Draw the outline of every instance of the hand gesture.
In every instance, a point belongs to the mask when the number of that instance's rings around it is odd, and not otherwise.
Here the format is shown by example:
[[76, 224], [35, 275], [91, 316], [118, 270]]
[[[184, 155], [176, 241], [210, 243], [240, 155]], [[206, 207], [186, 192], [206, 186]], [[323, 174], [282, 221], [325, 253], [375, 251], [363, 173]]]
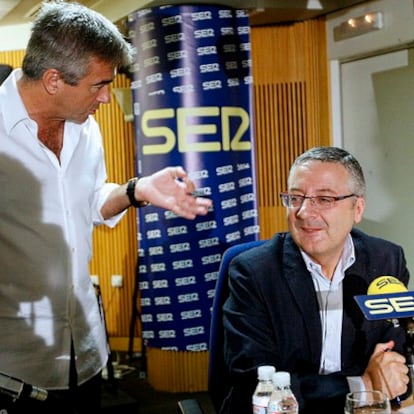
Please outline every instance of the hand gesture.
[[151, 175], [142, 177], [137, 184], [135, 191], [135, 197], [139, 200], [145, 200], [156, 206], [164, 208], [173, 212], [179, 216], [189, 219], [193, 219], [198, 215], [206, 215], [213, 202], [209, 199], [192, 195], [195, 189], [195, 185], [181, 166], [175, 167], [167, 167]]

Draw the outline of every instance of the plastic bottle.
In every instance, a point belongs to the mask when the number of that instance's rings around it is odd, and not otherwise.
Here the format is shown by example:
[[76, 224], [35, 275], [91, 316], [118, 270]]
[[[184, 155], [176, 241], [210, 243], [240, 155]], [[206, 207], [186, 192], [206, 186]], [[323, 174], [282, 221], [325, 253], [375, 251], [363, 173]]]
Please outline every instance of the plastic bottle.
[[280, 371], [272, 374], [273, 390], [269, 400], [267, 414], [298, 414], [298, 403], [295, 396], [292, 391], [290, 387], [290, 376], [289, 372]]
[[274, 366], [268, 365], [259, 366], [257, 370], [258, 378], [258, 382], [254, 393], [252, 397], [252, 401], [253, 411], [254, 414], [266, 414], [269, 401], [273, 388], [272, 376], [276, 370]]

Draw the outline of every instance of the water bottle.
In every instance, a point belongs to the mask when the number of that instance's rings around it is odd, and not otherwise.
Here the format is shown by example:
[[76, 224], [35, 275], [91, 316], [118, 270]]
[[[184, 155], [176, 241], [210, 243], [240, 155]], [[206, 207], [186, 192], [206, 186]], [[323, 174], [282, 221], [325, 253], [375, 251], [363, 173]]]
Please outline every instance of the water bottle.
[[267, 414], [298, 414], [298, 403], [295, 396], [292, 391], [290, 387], [290, 374], [287, 372], [281, 371], [272, 374], [273, 389], [268, 405]]
[[273, 388], [272, 376], [276, 371], [274, 366], [266, 365], [262, 366], [259, 366], [257, 370], [258, 378], [258, 382], [254, 393], [252, 397], [252, 401], [253, 411], [254, 414], [266, 414], [269, 401]]

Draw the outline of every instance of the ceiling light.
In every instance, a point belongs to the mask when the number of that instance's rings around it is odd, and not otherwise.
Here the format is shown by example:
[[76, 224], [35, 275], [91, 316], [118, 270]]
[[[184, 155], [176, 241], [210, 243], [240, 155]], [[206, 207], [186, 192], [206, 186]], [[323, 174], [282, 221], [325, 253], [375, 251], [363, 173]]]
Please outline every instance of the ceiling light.
[[334, 32], [334, 40], [338, 41], [357, 36], [365, 34], [373, 31], [382, 29], [384, 25], [383, 20], [383, 14], [380, 12], [372, 12], [358, 17], [354, 17], [349, 19], [334, 27], [333, 34]]

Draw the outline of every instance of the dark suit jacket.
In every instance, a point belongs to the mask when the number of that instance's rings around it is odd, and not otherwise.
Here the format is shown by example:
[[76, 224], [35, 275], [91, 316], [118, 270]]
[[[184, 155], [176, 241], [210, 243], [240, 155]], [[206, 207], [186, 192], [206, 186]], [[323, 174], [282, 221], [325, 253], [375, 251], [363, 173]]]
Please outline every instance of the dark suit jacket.
[[[365, 295], [370, 282], [378, 276], [391, 275], [398, 277], [404, 284], [408, 284], [409, 276], [402, 248], [390, 242], [369, 236], [354, 229], [352, 236], [355, 247], [356, 261], [347, 271], [343, 283], [343, 303], [344, 307], [341, 346], [342, 367], [340, 372], [323, 376], [318, 374], [321, 352], [322, 327], [314, 285], [299, 250], [288, 233], [276, 234], [270, 241], [237, 256], [231, 263], [229, 269], [229, 281], [230, 295], [223, 308], [225, 335], [224, 357], [231, 377], [231, 388], [222, 413], [252, 414], [251, 396], [257, 382], [257, 366], [267, 364], [274, 365], [278, 371], [287, 371], [291, 373], [293, 390], [299, 401], [301, 413], [316, 413], [343, 414], [344, 395], [349, 391], [347, 376], [357, 376], [363, 373], [376, 344], [393, 338], [396, 342], [395, 350], [402, 353], [406, 335], [402, 328], [396, 328], [388, 321], [366, 321], [354, 298], [355, 295]], [[338, 336], [342, 332], [338, 326]]]

